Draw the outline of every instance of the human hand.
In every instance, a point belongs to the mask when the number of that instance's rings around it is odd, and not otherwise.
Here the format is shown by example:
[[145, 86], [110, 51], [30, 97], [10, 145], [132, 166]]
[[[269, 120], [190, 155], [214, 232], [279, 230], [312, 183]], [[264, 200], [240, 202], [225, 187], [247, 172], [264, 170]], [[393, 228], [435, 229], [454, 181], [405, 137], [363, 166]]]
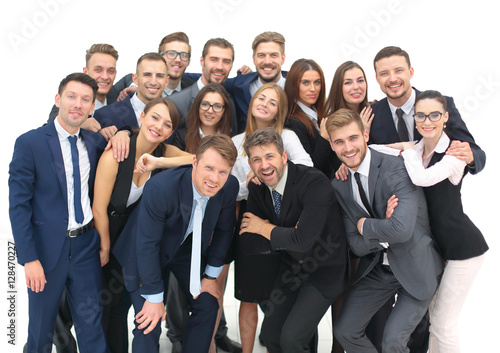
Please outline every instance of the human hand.
[[244, 65], [238, 69], [237, 72], [243, 74], [241, 75], [245, 75], [252, 72], [252, 70], [249, 66], [245, 65]]
[[[216, 298], [217, 299], [219, 299], [221, 295], [221, 292], [216, 280], [206, 279], [208, 278], [203, 278], [201, 281], [201, 287], [200, 294], [204, 292], [206, 292], [210, 294]], [[195, 297], [192, 299], [197, 299], [199, 295]]]
[[47, 282], [45, 277], [43, 268], [39, 260], [35, 260], [24, 264], [25, 272], [26, 284], [28, 288], [37, 293], [42, 292]]
[[128, 158], [129, 151], [130, 137], [128, 131], [118, 131], [109, 141], [105, 149], [106, 151], [113, 147], [113, 155], [115, 159], [119, 162], [123, 161], [124, 159]]
[[107, 141], [108, 141], [113, 138], [113, 137], [117, 131], [117, 130], [116, 126], [112, 125], [114, 126], [109, 126], [105, 128], [100, 129], [99, 132], [106, 140]]
[[397, 195], [393, 195], [388, 199], [387, 204], [386, 215], [386, 219], [390, 219], [391, 218], [394, 211], [398, 204], [399, 199], [395, 196]]
[[81, 126], [83, 129], [96, 133], [100, 131], [101, 130], [101, 126], [99, 122], [94, 118], [92, 117], [90, 117], [86, 119]]
[[163, 302], [155, 303], [151, 303], [146, 300], [143, 305], [142, 309], [135, 317], [137, 323], [139, 324], [138, 329], [146, 329], [143, 333], [146, 335], [152, 331], [156, 326], [159, 320], [165, 321], [166, 317], [166, 311]]
[[337, 180], [346, 181], [348, 177], [349, 173], [348, 167], [343, 163], [342, 164], [337, 171], [336, 170], [335, 176]]
[[454, 140], [449, 147], [446, 152], [447, 155], [451, 155], [456, 157], [457, 158], [466, 162], [469, 166], [473, 167], [474, 165], [474, 157], [472, 151], [468, 142], [463, 142], [456, 140]]
[[157, 169], [158, 158], [151, 155], [147, 153], [146, 153], [139, 157], [135, 167], [134, 172], [144, 173], [145, 172], [149, 172], [154, 170]]
[[135, 86], [129, 86], [131, 87], [127, 87], [120, 92], [117, 98], [117, 101], [121, 101], [126, 98], [129, 94], [134, 93], [136, 92], [138, 88]]
[[371, 106], [366, 106], [368, 107], [363, 108], [360, 114], [363, 124], [365, 130], [367, 130], [368, 134], [370, 133], [371, 125], [373, 121], [374, 115], [372, 112], [372, 110]]
[[261, 185], [261, 183], [257, 176], [255, 176], [254, 172], [252, 170], [247, 174], [246, 187], [248, 188], [249, 183], [252, 182], [257, 185]]

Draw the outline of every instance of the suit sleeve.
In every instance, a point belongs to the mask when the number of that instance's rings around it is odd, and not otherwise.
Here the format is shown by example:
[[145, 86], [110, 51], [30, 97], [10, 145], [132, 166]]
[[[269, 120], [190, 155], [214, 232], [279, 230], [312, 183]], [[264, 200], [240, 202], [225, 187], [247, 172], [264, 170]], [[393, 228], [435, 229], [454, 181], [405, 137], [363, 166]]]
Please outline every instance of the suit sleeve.
[[54, 104], [49, 114], [49, 117], [47, 121], [47, 124], [51, 122], [58, 116], [59, 108], [56, 106]]
[[[302, 207], [300, 216], [295, 227], [275, 227], [271, 233], [271, 246], [273, 250], [285, 250], [304, 253], [308, 251], [326, 228], [326, 223], [332, 221], [329, 217], [332, 203], [336, 201], [333, 190], [328, 180], [324, 175], [317, 173], [317, 177], [309, 181], [308, 185], [303, 187], [303, 191], [299, 197], [301, 201], [302, 205], [294, 205], [291, 207]], [[286, 190], [290, 193], [294, 190]], [[304, 179], [299, 182], [303, 183]]]
[[447, 124], [447, 129], [446, 129], [451, 140], [457, 140], [469, 143], [474, 157], [474, 167], [467, 166], [467, 170], [472, 174], [477, 174], [484, 168], [486, 160], [485, 152], [476, 144], [474, 139], [467, 127], [454, 103], [453, 98], [447, 97], [449, 117]]
[[[363, 228], [363, 237], [368, 244], [387, 242], [390, 244], [407, 242], [413, 234], [417, 219], [419, 199], [419, 189], [411, 181], [401, 160], [393, 172], [385, 175], [383, 179], [379, 177], [380, 183], [390, 183], [387, 188], [390, 188], [383, 193], [387, 195], [387, 199], [379, 200], [375, 200], [374, 209], [378, 210], [379, 214], [385, 216], [387, 200], [390, 196], [395, 195], [399, 199], [398, 204], [391, 218], [387, 219], [383, 218], [368, 218], [364, 221]], [[382, 185], [376, 187], [386, 187]]]
[[137, 237], [136, 241], [137, 251], [137, 256], [139, 275], [143, 285], [141, 294], [155, 294], [163, 292], [164, 288], [161, 273], [160, 251], [164, 228], [164, 223], [167, 216], [172, 205], [168, 201], [173, 198], [165, 194], [164, 188], [159, 187], [154, 177], [145, 184], [144, 190], [140, 206], [137, 228]]
[[219, 267], [223, 265], [232, 242], [233, 235], [236, 222], [236, 197], [238, 193], [239, 186], [235, 176], [230, 175], [224, 188], [224, 198], [216, 225], [214, 231], [208, 257], [207, 265], [214, 267]]
[[33, 226], [31, 222], [33, 211], [31, 202], [34, 194], [36, 173], [33, 153], [26, 138], [21, 137], [16, 140], [12, 161], [9, 168], [9, 213], [13, 236], [15, 241], [18, 257], [18, 261], [21, 265], [38, 259], [33, 232]]

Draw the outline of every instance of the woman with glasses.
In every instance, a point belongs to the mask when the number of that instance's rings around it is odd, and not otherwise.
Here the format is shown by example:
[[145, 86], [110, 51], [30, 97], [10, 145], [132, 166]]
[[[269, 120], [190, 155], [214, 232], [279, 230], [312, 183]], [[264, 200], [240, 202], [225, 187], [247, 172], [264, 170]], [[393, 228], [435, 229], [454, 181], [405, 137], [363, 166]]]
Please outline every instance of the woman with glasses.
[[320, 127], [325, 122], [324, 115], [325, 93], [325, 80], [322, 69], [314, 60], [306, 59], [300, 59], [295, 61], [287, 75], [285, 86], [285, 90], [288, 102], [288, 116], [285, 123], [285, 126], [295, 132], [299, 139], [302, 145], [313, 161], [314, 167], [322, 171], [327, 177], [331, 177], [333, 172], [337, 170], [340, 165], [340, 162], [331, 148], [328, 139], [321, 136]]
[[231, 111], [229, 97], [225, 89], [219, 83], [210, 83], [201, 89], [194, 101], [185, 117], [187, 127], [181, 127], [177, 129], [174, 135], [172, 144], [180, 149], [194, 154], [204, 136], [219, 134], [224, 134], [230, 137], [231, 123]]
[[[440, 285], [430, 306], [430, 327], [429, 352], [434, 353], [443, 352], [450, 353], [460, 352], [458, 323], [461, 310], [469, 290], [483, 262], [488, 247], [481, 232], [463, 212], [460, 190], [466, 162], [451, 155], [447, 155], [446, 151], [450, 145], [450, 140], [446, 133], [446, 124], [448, 120], [447, 99], [436, 91], [425, 91], [418, 95], [415, 102], [414, 114], [417, 130], [423, 137], [418, 143], [402, 142], [389, 145], [402, 155], [409, 175], [414, 184], [423, 187], [427, 201], [431, 230], [436, 243], [446, 264]], [[390, 217], [397, 207], [397, 194], [388, 201], [387, 217]]]
[[297, 164], [313, 166], [312, 160], [303, 147], [296, 134], [292, 131], [284, 128], [284, 123], [287, 112], [287, 100], [286, 95], [282, 88], [274, 83], [267, 83], [260, 87], [253, 96], [250, 102], [246, 128], [245, 132], [235, 136], [232, 139], [238, 151], [238, 157], [231, 173], [237, 177], [240, 184], [240, 190], [237, 198], [238, 222], [235, 240], [235, 297], [241, 301], [239, 315], [240, 333], [243, 353], [252, 353], [258, 319], [257, 305], [268, 300], [272, 289], [280, 261], [281, 255], [277, 253], [262, 255], [254, 253], [254, 245], [245, 243], [246, 237], [237, 235], [240, 228], [241, 216], [246, 211], [246, 200], [248, 196], [248, 190], [247, 186], [249, 182], [260, 182], [254, 176], [248, 163], [248, 158], [244, 151], [243, 144], [246, 138], [256, 130], [268, 127], [272, 127], [281, 134], [288, 159]]

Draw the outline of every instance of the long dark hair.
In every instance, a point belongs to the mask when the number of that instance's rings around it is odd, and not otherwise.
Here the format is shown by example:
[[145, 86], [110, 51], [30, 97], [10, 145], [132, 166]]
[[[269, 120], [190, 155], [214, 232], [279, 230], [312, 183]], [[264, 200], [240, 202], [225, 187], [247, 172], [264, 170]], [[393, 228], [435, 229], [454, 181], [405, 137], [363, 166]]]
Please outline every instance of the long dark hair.
[[299, 87], [303, 76], [306, 71], [313, 70], [319, 73], [321, 80], [321, 88], [316, 102], [314, 105], [318, 115], [318, 126], [320, 123], [324, 115], [325, 93], [325, 80], [323, 72], [321, 68], [314, 60], [308, 59], [299, 59], [293, 63], [290, 70], [287, 75], [285, 86], [285, 90], [288, 101], [288, 117], [295, 117], [301, 121], [306, 127], [309, 133], [312, 135], [315, 128], [312, 122], [298, 105], [297, 102], [299, 99]]
[[196, 96], [186, 116], [188, 123], [185, 140], [186, 151], [190, 153], [195, 153], [201, 141], [201, 137], [199, 131], [201, 124], [199, 113], [200, 104], [206, 94], [212, 92], [220, 94], [224, 102], [224, 110], [221, 119], [217, 125], [218, 133], [230, 136], [231, 124], [231, 107], [228, 94], [224, 87], [217, 83], [210, 83], [203, 87]]

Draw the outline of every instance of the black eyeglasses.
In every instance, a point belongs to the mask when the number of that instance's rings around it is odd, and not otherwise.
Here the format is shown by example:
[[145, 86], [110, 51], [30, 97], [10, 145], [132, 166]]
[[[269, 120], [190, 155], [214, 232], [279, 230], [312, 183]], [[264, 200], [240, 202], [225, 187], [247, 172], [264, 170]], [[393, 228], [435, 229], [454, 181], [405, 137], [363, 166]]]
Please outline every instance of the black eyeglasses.
[[191, 54], [186, 52], [179, 52], [172, 50], [168, 50], [161, 52], [161, 55], [166, 54], [166, 57], [171, 60], [174, 60], [178, 55], [182, 61], [188, 61], [190, 58]]
[[425, 122], [426, 118], [430, 118], [428, 119], [432, 122], [436, 122], [440, 120], [443, 114], [444, 113], [438, 112], [431, 112], [431, 113], [427, 115], [422, 113], [416, 113], [412, 116], [415, 118], [416, 122], [422, 123]]
[[211, 104], [210, 103], [206, 101], [202, 101], [200, 104], [200, 109], [207, 111], [212, 107], [213, 111], [217, 113], [221, 112], [223, 111], [225, 107], [224, 105], [219, 103]]

